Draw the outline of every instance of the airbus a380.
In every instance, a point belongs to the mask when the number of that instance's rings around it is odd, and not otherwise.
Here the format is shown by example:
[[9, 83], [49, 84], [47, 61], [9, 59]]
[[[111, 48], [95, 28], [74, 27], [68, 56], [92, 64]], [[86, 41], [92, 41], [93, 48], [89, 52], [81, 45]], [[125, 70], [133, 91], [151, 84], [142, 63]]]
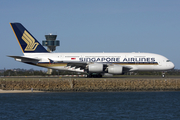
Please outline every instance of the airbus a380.
[[174, 64], [168, 59], [165, 57], [161, 55], [150, 53], [56, 53], [48, 52], [31, 34], [22, 24], [18, 23], [10, 23], [10, 24], [19, 44], [21, 49], [24, 54], [24, 56], [8, 56], [13, 58], [17, 61], [19, 61], [25, 63], [42, 67], [54, 69], [58, 70], [69, 71], [83, 72], [88, 74], [86, 75], [89, 77], [102, 77], [105, 73], [114, 74], [118, 74], [120, 75], [126, 73], [124, 72], [137, 71], [165, 71], [170, 70], [174, 68]]

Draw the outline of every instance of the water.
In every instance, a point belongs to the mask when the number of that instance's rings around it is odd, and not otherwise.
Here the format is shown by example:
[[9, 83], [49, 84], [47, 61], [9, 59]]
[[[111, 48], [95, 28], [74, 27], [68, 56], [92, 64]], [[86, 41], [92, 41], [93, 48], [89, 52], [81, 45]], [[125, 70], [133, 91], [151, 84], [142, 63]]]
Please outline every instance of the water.
[[55, 119], [55, 120], [59, 119], [63, 120], [72, 119], [78, 120], [83, 119], [100, 119], [104, 120], [105, 119], [109, 120], [120, 119], [147, 119], [151, 120], [156, 119], [180, 119], [180, 92], [73, 92], [69, 93], [65, 92], [63, 93], [27, 93], [5, 94], [0, 94], [0, 119], [21, 120], [35, 120], [44, 119], [42, 120], [51, 119]]

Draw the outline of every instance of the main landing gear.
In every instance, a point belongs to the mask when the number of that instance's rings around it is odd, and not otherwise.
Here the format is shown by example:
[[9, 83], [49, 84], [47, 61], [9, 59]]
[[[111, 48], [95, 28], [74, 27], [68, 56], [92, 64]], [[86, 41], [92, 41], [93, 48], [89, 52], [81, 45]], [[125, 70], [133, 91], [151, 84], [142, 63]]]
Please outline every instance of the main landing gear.
[[102, 74], [98, 73], [88, 73], [87, 78], [102, 78]]

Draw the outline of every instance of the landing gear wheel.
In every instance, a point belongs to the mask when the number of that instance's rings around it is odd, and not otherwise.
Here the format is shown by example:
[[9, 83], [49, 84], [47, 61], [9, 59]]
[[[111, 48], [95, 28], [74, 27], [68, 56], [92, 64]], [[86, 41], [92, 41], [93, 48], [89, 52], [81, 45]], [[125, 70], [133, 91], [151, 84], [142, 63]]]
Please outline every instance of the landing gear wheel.
[[88, 78], [92, 78], [92, 74], [88, 74], [87, 77]]
[[100, 74], [95, 74], [89, 73], [87, 76], [87, 78], [102, 78], [102, 75]]
[[98, 78], [102, 78], [102, 75], [100, 74], [97, 75]]

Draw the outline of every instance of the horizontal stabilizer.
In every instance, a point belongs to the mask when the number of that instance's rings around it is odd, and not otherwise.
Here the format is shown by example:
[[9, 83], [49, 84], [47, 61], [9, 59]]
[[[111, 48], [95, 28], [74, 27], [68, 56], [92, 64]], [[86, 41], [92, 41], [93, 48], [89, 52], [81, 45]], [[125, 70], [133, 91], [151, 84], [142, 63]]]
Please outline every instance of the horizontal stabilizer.
[[9, 56], [7, 57], [11, 57], [18, 61], [33, 61], [33, 62], [37, 61], [37, 62], [41, 60], [42, 59], [32, 58], [25, 57], [19, 56]]

